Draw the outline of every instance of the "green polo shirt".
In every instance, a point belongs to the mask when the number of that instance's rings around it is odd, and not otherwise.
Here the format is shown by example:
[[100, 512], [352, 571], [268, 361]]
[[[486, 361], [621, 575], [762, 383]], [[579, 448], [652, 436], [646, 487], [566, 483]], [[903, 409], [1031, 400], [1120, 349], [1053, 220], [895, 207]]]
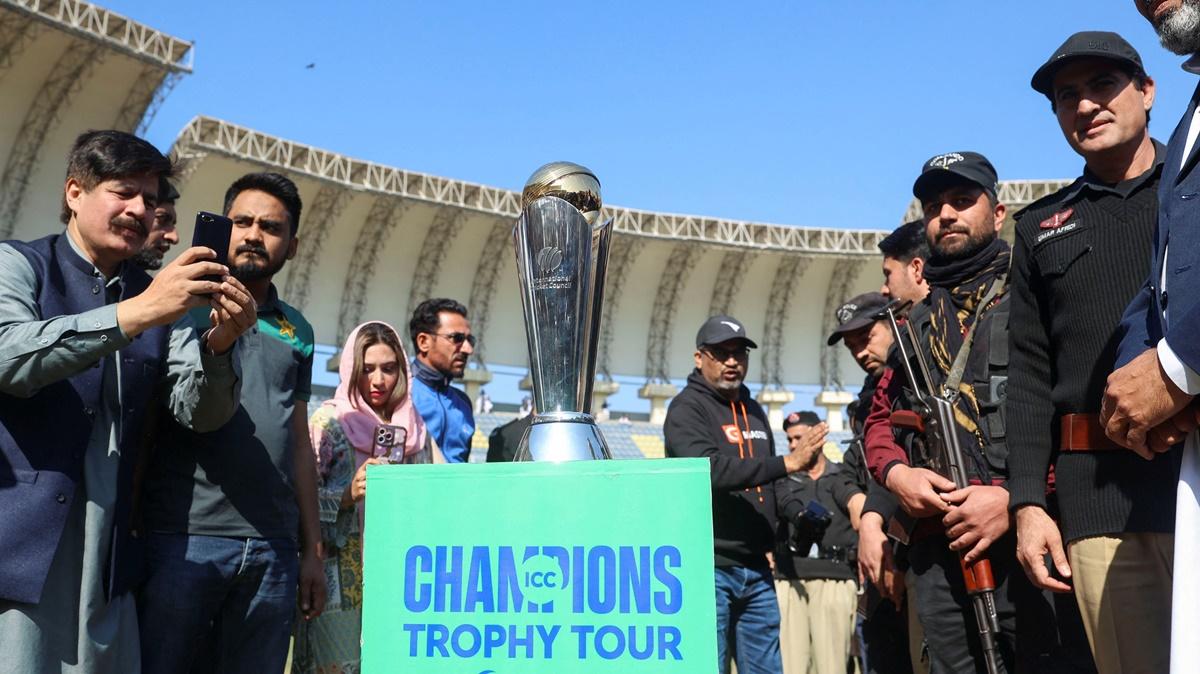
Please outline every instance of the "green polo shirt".
[[[158, 532], [257, 538], [298, 538], [298, 516], [293, 477], [293, 413], [296, 403], [310, 400], [314, 345], [313, 328], [296, 309], [279, 300], [272, 285], [267, 302], [259, 306], [257, 325], [242, 335], [235, 347], [241, 366], [241, 403], [230, 422], [211, 433], [196, 433], [168, 419], [163, 423], [146, 483], [145, 516], [149, 530]], [[208, 308], [194, 310], [201, 325], [207, 323]]]

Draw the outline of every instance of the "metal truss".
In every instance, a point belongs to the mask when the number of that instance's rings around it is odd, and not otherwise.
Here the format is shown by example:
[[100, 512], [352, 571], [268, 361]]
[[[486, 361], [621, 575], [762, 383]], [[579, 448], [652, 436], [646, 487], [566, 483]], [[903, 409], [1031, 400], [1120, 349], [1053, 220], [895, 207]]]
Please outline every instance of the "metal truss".
[[[504, 253], [511, 248], [513, 225], [512, 221], [505, 219], [497, 219], [490, 231], [479, 258], [472, 284], [468, 304], [473, 332], [479, 335], [485, 335], [490, 321], [491, 307], [496, 290], [496, 280], [503, 262], [510, 258]], [[487, 370], [485, 352], [487, 340], [483, 338], [476, 346], [471, 358], [480, 368]]]
[[763, 382], [766, 389], [782, 389], [783, 385], [781, 361], [784, 337], [784, 324], [788, 317], [794, 291], [811, 261], [810, 257], [794, 256], [786, 256], [781, 260], [774, 276], [767, 303], [765, 321], [765, 337], [762, 349]]
[[346, 276], [342, 299], [339, 304], [338, 329], [335, 343], [339, 345], [362, 320], [369, 282], [380, 277], [371, 275], [379, 263], [380, 252], [385, 248], [392, 232], [408, 207], [408, 202], [389, 196], [379, 196], [375, 200], [357, 235]]
[[[1071, 184], [1075, 180], [1014, 180], [998, 182], [998, 201], [1007, 205], [1010, 213], [1020, 209]], [[912, 199], [904, 215], [902, 222], [908, 222], [923, 218], [923, 212], [919, 201]]]
[[162, 68], [154, 65], [145, 65], [141, 70], [127, 94], [115, 118], [112, 128], [128, 132], [133, 132], [152, 101], [157, 90], [164, 80], [166, 73]]
[[53, 27], [127, 54], [136, 58], [153, 63], [172, 71], [191, 71], [193, 56], [192, 43], [166, 34], [111, 11], [81, 0], [0, 0], [0, 9], [29, 15]]
[[640, 242], [633, 237], [625, 235], [616, 235], [612, 240], [607, 271], [598, 348], [597, 369], [598, 376], [611, 381], [611, 347], [615, 329], [616, 311], [620, 304], [626, 280], [639, 255], [645, 248], [644, 242]]
[[42, 147], [49, 133], [57, 124], [62, 111], [82, 85], [92, 68], [104, 58], [104, 52], [98, 44], [88, 47], [70, 46], [59, 58], [34, 98], [17, 134], [0, 181], [0, 239], [10, 237], [18, 219], [29, 184], [41, 154]]
[[148, 64], [142, 70], [127, 94], [114, 122], [113, 128], [130, 132], [140, 136], [144, 134], [165, 99], [183, 76], [182, 72], [165, 71], [160, 67]]
[[324, 244], [351, 195], [348, 191], [337, 186], [327, 185], [320, 189], [303, 223], [304, 237], [299, 247], [299, 257], [289, 264], [290, 269], [284, 288], [283, 299], [302, 312], [308, 300], [312, 275], [322, 254]]
[[0, 10], [0, 77], [11, 68], [14, 61], [37, 34], [37, 25], [33, 17], [27, 14]]
[[746, 271], [753, 262], [753, 254], [745, 250], [731, 250], [724, 253], [717, 275], [710, 303], [709, 316], [729, 313], [740, 289]]
[[669, 379], [668, 357], [674, 320], [678, 310], [681, 291], [685, 287], [691, 272], [702, 252], [700, 247], [680, 243], [675, 246], [662, 273], [652, 312], [647, 347], [646, 374], [648, 383], [667, 383]]
[[420, 302], [430, 298], [435, 286], [446, 254], [465, 221], [465, 214], [460, 209], [442, 208], [437, 211], [424, 239], [414, 272], [406, 314], [410, 317]]
[[198, 151], [193, 151], [182, 153], [173, 150], [168, 154], [176, 168], [172, 181], [177, 189], [182, 193], [186, 185], [207, 156], [208, 152]]
[[822, 320], [822, 330], [818, 336], [820, 353], [820, 384], [827, 389], [831, 387], [844, 388], [840, 371], [839, 351], [843, 348], [839, 343], [829, 347], [826, 343], [827, 337], [837, 325], [836, 310], [849, 298], [848, 294], [863, 266], [863, 260], [851, 258], [845, 258], [837, 261], [831, 275]]
[[[519, 214], [520, 193], [400, 169], [364, 161], [264, 134], [217, 119], [196, 116], [176, 139], [176, 147], [201, 149], [276, 167], [354, 189], [376, 191], [412, 199], [515, 219]], [[824, 256], [858, 255], [876, 257], [878, 243], [889, 232], [872, 230], [852, 230], [771, 225], [699, 216], [667, 214], [616, 207], [605, 207], [603, 216], [614, 218], [615, 232], [643, 237], [763, 250]]]

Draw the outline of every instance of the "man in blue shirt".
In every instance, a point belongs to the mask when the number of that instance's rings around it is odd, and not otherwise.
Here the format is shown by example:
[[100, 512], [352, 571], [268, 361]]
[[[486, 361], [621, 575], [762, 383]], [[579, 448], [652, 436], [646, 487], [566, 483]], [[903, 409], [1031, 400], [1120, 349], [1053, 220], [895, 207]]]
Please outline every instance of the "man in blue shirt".
[[465, 393], [451, 386], [451, 381], [462, 376], [477, 339], [472, 335], [466, 307], [452, 299], [436, 298], [424, 301], [415, 309], [409, 324], [410, 334], [416, 355], [413, 361], [413, 383], [412, 398], [427, 428], [449, 463], [460, 463], [468, 460], [475, 427], [471, 402]]

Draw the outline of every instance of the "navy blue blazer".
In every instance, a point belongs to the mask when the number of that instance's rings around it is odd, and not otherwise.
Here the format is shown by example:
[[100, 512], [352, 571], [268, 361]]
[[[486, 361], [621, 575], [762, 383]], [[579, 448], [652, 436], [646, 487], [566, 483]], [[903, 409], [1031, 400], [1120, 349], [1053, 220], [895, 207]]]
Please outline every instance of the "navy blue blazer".
[[[1120, 325], [1121, 342], [1117, 353], [1116, 368], [1123, 366], [1165, 337], [1171, 349], [1183, 363], [1196, 372], [1200, 372], [1200, 171], [1196, 168], [1200, 155], [1200, 141], [1197, 141], [1185, 164], [1183, 157], [1189, 126], [1200, 98], [1200, 86], [1198, 86], [1182, 119], [1170, 137], [1159, 186], [1159, 209], [1149, 277], [1126, 310]], [[1164, 250], [1167, 258], [1165, 293], [1162, 286]], [[1162, 318], [1164, 307], [1168, 316]]]
[[[94, 411], [102, 405], [102, 368], [89, 368], [42, 388], [28, 398], [0, 393], [0, 502], [3, 506], [0, 528], [0, 599], [33, 604], [39, 601], [83, 472], [84, 457], [95, 417]], [[140, 547], [129, 532], [133, 469], [141, 440], [140, 430], [155, 387], [166, 372], [170, 326], [159, 326], [145, 331], [118, 352], [116, 362], [121, 369], [121, 426], [117, 500], [109, 559], [103, 560], [107, 572], [106, 593], [111, 598], [135, 586], [141, 568]], [[107, 299], [92, 274], [92, 265], [74, 253], [64, 232], [31, 242], [6, 242], [27, 258], [38, 280], [36, 299], [39, 320], [77, 314], [103, 306]], [[126, 263], [121, 272], [124, 299], [141, 293], [152, 280], [145, 272]]]

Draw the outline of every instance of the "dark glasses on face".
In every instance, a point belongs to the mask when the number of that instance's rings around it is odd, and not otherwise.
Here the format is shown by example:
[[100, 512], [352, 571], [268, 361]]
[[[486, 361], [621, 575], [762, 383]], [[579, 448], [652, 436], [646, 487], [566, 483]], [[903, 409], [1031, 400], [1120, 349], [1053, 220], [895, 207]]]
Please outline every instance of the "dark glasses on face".
[[739, 361], [748, 357], [749, 351], [748, 347], [739, 347], [728, 350], [711, 346], [701, 350], [701, 351], [717, 362], [724, 363], [732, 357]]
[[455, 332], [447, 334], [435, 333], [435, 336], [441, 337], [449, 340], [456, 346], [461, 346], [464, 342], [468, 343], [473, 348], [477, 342], [477, 337], [474, 335], [461, 332]]

